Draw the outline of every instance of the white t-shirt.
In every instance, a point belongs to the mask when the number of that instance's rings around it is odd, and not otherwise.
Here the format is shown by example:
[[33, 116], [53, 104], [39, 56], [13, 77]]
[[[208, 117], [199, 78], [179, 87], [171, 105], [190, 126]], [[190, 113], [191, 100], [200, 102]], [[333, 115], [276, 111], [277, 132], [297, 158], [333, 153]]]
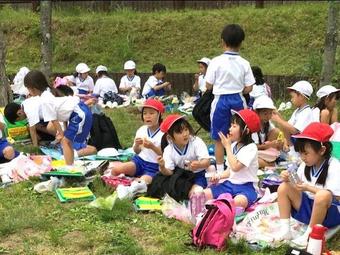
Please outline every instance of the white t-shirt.
[[321, 113], [319, 108], [317, 107], [316, 107], [312, 109], [312, 114], [314, 123], [315, 122], [320, 122], [320, 113]]
[[206, 90], [206, 80], [205, 75], [201, 74], [200, 76], [199, 74], [198, 81], [198, 87], [200, 91], [205, 92]]
[[79, 76], [75, 78], [75, 83], [77, 88], [82, 90], [89, 91], [93, 91], [94, 87], [94, 82], [92, 77], [88, 75], [86, 79], [85, 80], [81, 80]]
[[269, 97], [270, 97], [270, 96], [267, 89], [266, 84], [258, 85], [254, 84], [254, 85], [251, 92], [249, 94], [251, 97], [256, 98], [261, 97], [259, 96], [265, 95]]
[[93, 90], [93, 94], [97, 94], [98, 95], [102, 98], [104, 97], [104, 94], [110, 91], [115, 92], [113, 93], [118, 93], [117, 87], [113, 79], [112, 79], [108, 77], [104, 76], [96, 80], [96, 82]]
[[[209, 159], [209, 155], [208, 150], [206, 145], [201, 138], [197, 137], [191, 137], [188, 144], [182, 151], [174, 144], [170, 142], [168, 146], [164, 150], [163, 154], [163, 158], [165, 162], [165, 168], [170, 170], [174, 170], [176, 166], [180, 168], [185, 168], [185, 160], [194, 161], [194, 160]], [[193, 171], [196, 173], [205, 170], [204, 168]]]
[[233, 52], [225, 52], [225, 53], [212, 59], [208, 67], [205, 79], [209, 83], [213, 85], [213, 95], [219, 95], [241, 93], [245, 86], [251, 86], [255, 83], [255, 79], [252, 72], [249, 62], [243, 58], [237, 53]]
[[142, 93], [142, 96], [146, 96], [151, 90], [152, 89], [157, 85], [160, 84], [164, 83], [163, 82], [162, 80], [158, 80], [155, 76], [151, 75], [148, 79], [144, 85]]
[[[160, 147], [161, 145], [161, 141], [164, 133], [158, 129], [153, 133], [152, 134], [147, 125], [144, 125], [137, 130], [135, 138], [140, 138], [144, 139], [144, 138], [153, 143], [156, 147]], [[144, 147], [142, 146], [141, 152], [137, 155], [147, 162], [158, 163], [157, 160], [158, 155], [152, 150]]]
[[80, 101], [79, 97], [75, 96], [55, 97], [53, 96], [49, 90], [45, 90], [40, 96], [41, 100], [42, 116], [43, 114], [44, 121], [51, 121], [56, 120], [60, 121], [65, 122], [69, 121], [70, 116], [72, 112], [73, 112]]
[[288, 122], [290, 124], [294, 126], [295, 128], [301, 132], [305, 129], [305, 127], [309, 125], [312, 121], [313, 123], [313, 117], [312, 110], [309, 105], [306, 105], [302, 107], [295, 110], [292, 115]]
[[[333, 194], [335, 196], [340, 196], [340, 161], [335, 158], [330, 158], [327, 177], [326, 180], [325, 185], [323, 186], [319, 184], [316, 184], [317, 179], [319, 175], [317, 169], [316, 169], [315, 178], [311, 172], [311, 181], [308, 181], [304, 174], [305, 164], [304, 162], [301, 163], [297, 171], [297, 173], [301, 181], [318, 188], [330, 190]], [[306, 192], [309, 197], [313, 199], [314, 198], [314, 194], [309, 192]]]
[[140, 90], [141, 86], [141, 80], [139, 76], [135, 75], [133, 77], [129, 77], [126, 75], [125, 75], [121, 78], [119, 88], [123, 88], [125, 89], [134, 87]]
[[[1, 122], [4, 126], [4, 129], [6, 127], [6, 123], [5, 122], [4, 117], [1, 113], [0, 115], [0, 124]], [[0, 130], [0, 139], [2, 139], [4, 137], [3, 130]]]
[[[260, 144], [259, 137], [261, 141], [261, 145], [262, 144], [267, 140], [265, 140], [266, 136], [265, 132], [261, 128], [260, 132], [252, 133], [252, 140], [253, 140], [255, 144]], [[269, 132], [275, 128], [275, 127], [269, 120], [269, 126], [267, 136], [269, 133]]]
[[25, 99], [22, 103], [23, 109], [25, 113], [30, 127], [31, 127], [39, 123], [43, 118], [41, 103], [41, 100], [39, 96], [35, 96]]
[[248, 182], [254, 182], [254, 188], [257, 189], [257, 184], [258, 180], [257, 173], [259, 167], [258, 162], [258, 151], [257, 147], [255, 143], [251, 143], [247, 145], [242, 147], [237, 151], [235, 151], [236, 141], [232, 145], [232, 150], [234, 155], [236, 155], [237, 160], [245, 166], [243, 168], [236, 172], [232, 170], [229, 166], [228, 159], [225, 163], [230, 171], [230, 175], [228, 179], [231, 183], [236, 184], [244, 184]]

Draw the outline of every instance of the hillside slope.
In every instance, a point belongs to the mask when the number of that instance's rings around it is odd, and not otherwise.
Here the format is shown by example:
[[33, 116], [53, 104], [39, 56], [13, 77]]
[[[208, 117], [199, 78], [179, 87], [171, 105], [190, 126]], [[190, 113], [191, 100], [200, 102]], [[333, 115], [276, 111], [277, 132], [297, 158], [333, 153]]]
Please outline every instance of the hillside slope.
[[[256, 9], [250, 6], [245, 6], [219, 10], [205, 10], [165, 11], [154, 13], [140, 13], [125, 9], [108, 13], [100, 13], [88, 12], [79, 9], [67, 10], [57, 10], [53, 12], [54, 63], [53, 72], [72, 72], [76, 64], [80, 62], [87, 62], [93, 69], [100, 64], [107, 65], [111, 71], [117, 72], [122, 71], [123, 62], [131, 57], [137, 62], [138, 70], [144, 72], [149, 72], [153, 63], [162, 61], [167, 67], [169, 72], [195, 72], [197, 68], [195, 61], [203, 56], [213, 57], [221, 53], [220, 40], [220, 31], [226, 23], [239, 23], [244, 27], [246, 34], [246, 39], [242, 48], [242, 55], [249, 60], [252, 64], [261, 66], [266, 74], [294, 74], [315, 75], [320, 71], [322, 51], [327, 18], [327, 2], [323, 3], [306, 3], [267, 7], [263, 9]], [[40, 54], [40, 48], [39, 15], [28, 10], [15, 11], [5, 7], [0, 12], [2, 23], [8, 28], [7, 73], [15, 73], [20, 67], [25, 65], [31, 68], [39, 68]]]

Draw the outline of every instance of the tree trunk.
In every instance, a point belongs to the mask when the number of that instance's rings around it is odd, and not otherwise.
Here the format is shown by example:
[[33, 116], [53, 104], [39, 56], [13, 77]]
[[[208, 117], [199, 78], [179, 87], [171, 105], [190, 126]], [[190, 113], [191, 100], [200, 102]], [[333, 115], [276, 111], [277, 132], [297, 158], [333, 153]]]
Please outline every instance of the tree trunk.
[[327, 31], [325, 36], [325, 40], [323, 58], [323, 62], [320, 80], [320, 86], [331, 84], [335, 66], [336, 52], [338, 37], [337, 33], [337, 29], [339, 21], [340, 3], [338, 2], [334, 2], [330, 1], [329, 3], [328, 16]]
[[0, 26], [0, 107], [4, 107], [9, 101], [11, 97], [11, 92], [9, 84], [9, 81], [6, 75], [5, 63], [6, 61], [6, 41], [5, 32]]
[[51, 0], [45, 0], [40, 2], [40, 23], [42, 39], [41, 46], [42, 60], [41, 67], [41, 71], [48, 77], [51, 75], [52, 71], [52, 37], [51, 24], [52, 8], [52, 4]]
[[256, 0], [255, 3], [255, 8], [264, 8], [264, 0]]

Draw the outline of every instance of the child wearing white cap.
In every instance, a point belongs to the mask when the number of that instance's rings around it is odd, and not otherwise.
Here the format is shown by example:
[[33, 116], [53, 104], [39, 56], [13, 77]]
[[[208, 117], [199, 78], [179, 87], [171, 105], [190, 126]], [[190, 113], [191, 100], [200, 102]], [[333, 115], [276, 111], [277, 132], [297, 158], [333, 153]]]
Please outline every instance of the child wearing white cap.
[[96, 82], [94, 87], [93, 94], [95, 94], [99, 96], [99, 103], [101, 104], [105, 93], [111, 91], [115, 93], [118, 93], [118, 91], [115, 83], [113, 79], [110, 78], [108, 74], [108, 70], [106, 66], [100, 65], [96, 68], [96, 74], [98, 78]]
[[263, 95], [256, 98], [253, 104], [253, 108], [256, 112], [260, 118], [261, 130], [252, 134], [252, 138], [257, 146], [258, 150], [258, 155], [259, 167], [262, 168], [266, 166], [273, 166], [275, 161], [279, 155], [281, 150], [283, 146], [283, 142], [278, 140], [279, 129], [274, 126], [270, 121], [272, 117], [273, 112], [276, 108], [271, 98], [265, 95]]
[[78, 94], [88, 94], [92, 92], [94, 88], [94, 82], [92, 77], [90, 76], [89, 75], [90, 68], [84, 63], [79, 63], [76, 67], [76, 72], [74, 82], [78, 90]]
[[[297, 82], [292, 86], [287, 88], [290, 94], [292, 104], [297, 108], [293, 113], [288, 121], [284, 120], [277, 111], [274, 111], [272, 118], [273, 122], [274, 121], [280, 126], [280, 130], [284, 133], [285, 137], [290, 145], [292, 145], [291, 136], [297, 134], [301, 132], [313, 121], [313, 117], [312, 110], [308, 103], [308, 101], [313, 92], [313, 88], [311, 84], [307, 81], [302, 80]], [[293, 145], [291, 147], [291, 151], [294, 151]]]
[[199, 73], [195, 74], [195, 81], [193, 85], [193, 90], [194, 92], [203, 93], [206, 91], [206, 84], [205, 75], [211, 59], [204, 57], [197, 61], [199, 69]]
[[119, 88], [120, 92], [128, 96], [134, 96], [138, 97], [141, 87], [141, 81], [140, 77], [136, 74], [136, 65], [134, 61], [130, 60], [129, 60], [124, 63], [124, 70], [126, 74], [121, 78]]
[[331, 85], [327, 85], [322, 87], [318, 90], [316, 94], [318, 98], [318, 100], [313, 110], [313, 112], [314, 120], [318, 122], [326, 123], [330, 125], [335, 122], [338, 122], [338, 114], [336, 106], [337, 100], [339, 98], [340, 94], [340, 89], [338, 89]]

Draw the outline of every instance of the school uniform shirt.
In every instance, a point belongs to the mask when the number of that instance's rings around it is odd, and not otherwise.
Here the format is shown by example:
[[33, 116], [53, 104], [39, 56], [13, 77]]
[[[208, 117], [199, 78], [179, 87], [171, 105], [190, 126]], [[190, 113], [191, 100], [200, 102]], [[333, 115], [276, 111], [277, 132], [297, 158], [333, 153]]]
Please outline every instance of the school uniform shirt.
[[258, 180], [257, 173], [259, 167], [258, 162], [258, 151], [257, 147], [255, 143], [251, 143], [242, 147], [237, 149], [235, 141], [232, 145], [232, 150], [238, 161], [245, 166], [236, 172], [232, 170], [229, 166], [228, 159], [225, 163], [230, 171], [230, 175], [228, 179], [231, 183], [236, 184], [244, 184], [250, 182], [254, 182], [254, 187], [257, 191], [257, 184]]
[[[261, 129], [260, 131], [256, 133], [252, 133], [252, 140], [253, 140], [255, 144], [263, 144], [266, 140], [266, 135], [264, 131], [264, 130]], [[274, 129], [276, 127], [270, 122], [269, 121], [269, 126], [267, 135], [268, 135], [270, 131]]]
[[42, 120], [43, 120], [43, 117], [41, 105], [41, 100], [38, 96], [34, 96], [26, 99], [22, 102], [22, 106], [27, 118], [28, 123], [30, 127], [31, 127], [37, 124]]
[[288, 123], [292, 125], [298, 130], [301, 132], [305, 129], [305, 127], [309, 125], [312, 121], [313, 123], [313, 117], [312, 110], [309, 105], [305, 105], [305, 106], [299, 108], [294, 111], [291, 117], [288, 122]]
[[135, 75], [133, 77], [129, 77], [126, 75], [125, 75], [121, 78], [119, 87], [120, 89], [122, 88], [126, 89], [128, 88], [132, 88], [134, 87], [139, 90], [141, 89], [141, 80], [139, 76]]
[[[137, 130], [136, 134], [135, 139], [138, 138], [146, 139], [153, 143], [156, 147], [160, 147], [163, 134], [163, 132], [158, 128], [153, 134], [150, 130], [147, 125], [144, 125]], [[158, 155], [153, 150], [146, 148], [142, 146], [141, 152], [137, 155], [140, 157], [144, 160], [148, 162], [155, 163], [159, 164], [158, 163], [157, 159]]]
[[251, 92], [249, 94], [251, 97], [256, 98], [261, 97], [259, 96], [265, 95], [269, 97], [270, 97], [270, 94], [267, 87], [268, 85], [265, 83], [261, 85], [258, 85], [254, 84], [254, 85]]
[[312, 109], [312, 113], [313, 121], [316, 122], [320, 122], [320, 109], [317, 107], [316, 107]]
[[68, 122], [71, 114], [75, 109], [76, 105], [78, 105], [80, 101], [79, 97], [73, 96], [58, 97], [54, 97], [50, 91], [49, 90], [45, 90], [40, 96], [41, 100], [41, 104], [42, 114], [45, 122], [46, 121], [50, 121], [57, 120], [63, 122]]
[[96, 81], [93, 91], [93, 94], [97, 94], [98, 95], [102, 98], [104, 97], [104, 94], [110, 91], [115, 92], [113, 93], [118, 93], [117, 87], [113, 79], [110, 78], [106, 76], [104, 76], [100, 78]]
[[[191, 137], [188, 143], [183, 150], [179, 149], [174, 143], [170, 142], [168, 146], [164, 150], [163, 154], [163, 158], [165, 162], [165, 168], [170, 170], [174, 170], [176, 166], [183, 169], [185, 168], [185, 160], [194, 161], [194, 160], [209, 159], [209, 155], [208, 150], [206, 145], [201, 138], [197, 137]], [[196, 173], [205, 170], [205, 168], [201, 168], [193, 172]]]
[[93, 91], [94, 87], [94, 82], [92, 77], [88, 75], [86, 79], [85, 80], [81, 80], [79, 76], [77, 77], [76, 77], [75, 81], [76, 81], [75, 83], [77, 88], [85, 91]]
[[142, 93], [142, 96], [146, 96], [151, 90], [152, 89], [157, 85], [160, 84], [164, 83], [163, 82], [162, 80], [158, 80], [155, 76], [151, 75], [148, 79], [144, 85]]
[[205, 75], [201, 74], [200, 76], [199, 74], [198, 81], [198, 87], [200, 91], [205, 92], [206, 90], [206, 82]]
[[243, 58], [236, 52], [228, 52], [228, 51], [223, 54], [212, 59], [207, 69], [207, 72], [205, 78], [208, 83], [213, 85], [213, 95], [220, 95], [240, 93], [242, 92], [245, 86], [249, 86], [254, 85], [255, 81], [249, 62]]
[[[314, 168], [311, 172], [311, 181], [308, 181], [304, 174], [305, 166], [306, 166], [304, 162], [301, 163], [297, 171], [297, 173], [301, 181], [315, 187], [322, 189], [330, 190], [334, 196], [340, 196], [340, 163], [338, 159], [334, 158], [331, 157], [329, 161], [328, 173], [327, 176], [326, 181], [324, 186], [319, 184], [316, 184], [317, 179], [321, 173], [322, 169], [318, 169]], [[314, 194], [310, 192], [305, 191], [308, 196], [312, 199], [314, 198]]]

